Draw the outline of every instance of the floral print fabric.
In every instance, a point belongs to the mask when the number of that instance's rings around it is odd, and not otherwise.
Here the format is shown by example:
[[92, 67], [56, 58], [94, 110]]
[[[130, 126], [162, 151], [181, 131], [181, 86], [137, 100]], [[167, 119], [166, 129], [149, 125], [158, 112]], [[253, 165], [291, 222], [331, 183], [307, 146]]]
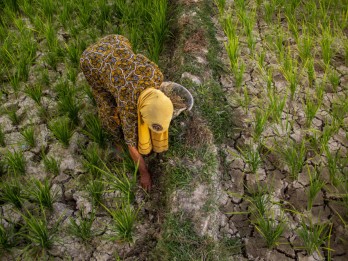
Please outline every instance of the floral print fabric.
[[100, 39], [95, 45], [90, 46], [84, 51], [80, 60], [81, 68], [86, 78], [92, 89], [93, 95], [97, 103], [98, 113], [104, 127], [113, 135], [117, 135], [119, 126], [121, 126], [126, 144], [135, 147], [137, 146], [137, 102], [141, 92], [145, 89], [152, 87], [158, 89], [163, 81], [163, 75], [157, 65], [141, 54], [134, 54], [128, 39], [120, 35], [110, 35]]

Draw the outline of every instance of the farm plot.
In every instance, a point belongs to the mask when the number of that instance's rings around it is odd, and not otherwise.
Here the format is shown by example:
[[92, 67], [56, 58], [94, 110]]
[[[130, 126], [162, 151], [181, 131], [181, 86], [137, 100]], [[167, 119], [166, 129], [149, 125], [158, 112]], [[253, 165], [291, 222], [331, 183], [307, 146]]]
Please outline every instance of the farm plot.
[[136, 168], [127, 154], [120, 149], [115, 150], [116, 145], [104, 130], [96, 113], [95, 103], [90, 88], [79, 68], [80, 55], [86, 47], [106, 34], [123, 34], [129, 38], [135, 52], [142, 52], [152, 60], [158, 62], [168, 31], [168, 5], [167, 1], [93, 1], [12, 0], [0, 2], [0, 98], [1, 102], [0, 127], [0, 205], [0, 254], [2, 260], [56, 259], [99, 260], [140, 255], [136, 244], [128, 244], [135, 241], [140, 242], [150, 238], [154, 229], [143, 206], [143, 195], [137, 187]]
[[348, 78], [347, 19], [348, 7], [345, 1], [284, 1], [280, 0], [264, 1], [231, 1], [217, 0], [218, 16], [215, 22], [223, 28], [218, 37], [225, 48], [224, 62], [229, 68], [229, 73], [221, 75], [220, 82], [229, 103], [233, 108], [233, 115], [236, 132], [224, 151], [226, 164], [223, 185], [230, 196], [231, 201], [222, 208], [227, 214], [227, 224], [224, 230], [228, 233], [243, 239], [245, 257], [251, 259], [262, 258], [266, 260], [313, 260], [345, 260], [347, 256], [347, 224], [348, 124]]

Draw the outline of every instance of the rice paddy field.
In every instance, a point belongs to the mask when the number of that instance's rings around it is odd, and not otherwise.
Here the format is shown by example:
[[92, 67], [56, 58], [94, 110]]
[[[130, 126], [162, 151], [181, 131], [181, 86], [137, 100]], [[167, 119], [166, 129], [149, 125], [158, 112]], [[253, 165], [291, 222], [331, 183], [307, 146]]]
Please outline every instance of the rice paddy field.
[[[249, 260], [348, 261], [348, 4], [345, 0], [177, 0], [94, 0], [2, 0], [0, 4], [0, 260]], [[121, 34], [130, 39], [134, 52], [143, 54], [159, 65], [167, 81], [173, 81], [183, 85], [192, 93], [196, 103], [191, 111], [182, 113], [172, 121], [170, 129], [170, 148], [168, 152], [144, 157], [153, 178], [153, 188], [148, 194], [139, 187], [137, 170], [121, 140], [116, 140], [107, 133], [100, 122], [91, 89], [79, 67], [80, 56], [87, 47], [107, 34]]]

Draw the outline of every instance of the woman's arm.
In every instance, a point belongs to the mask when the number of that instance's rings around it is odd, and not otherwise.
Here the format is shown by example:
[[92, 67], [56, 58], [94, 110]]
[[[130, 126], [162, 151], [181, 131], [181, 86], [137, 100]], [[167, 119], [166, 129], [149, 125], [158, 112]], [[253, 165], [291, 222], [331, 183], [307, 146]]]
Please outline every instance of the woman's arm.
[[140, 174], [140, 183], [143, 189], [147, 190], [147, 191], [151, 189], [151, 185], [152, 185], [150, 173], [148, 171], [144, 160], [142, 156], [138, 151], [137, 148], [132, 146], [128, 145], [129, 152], [133, 160], [137, 165], [139, 162], [139, 166], [138, 166]]

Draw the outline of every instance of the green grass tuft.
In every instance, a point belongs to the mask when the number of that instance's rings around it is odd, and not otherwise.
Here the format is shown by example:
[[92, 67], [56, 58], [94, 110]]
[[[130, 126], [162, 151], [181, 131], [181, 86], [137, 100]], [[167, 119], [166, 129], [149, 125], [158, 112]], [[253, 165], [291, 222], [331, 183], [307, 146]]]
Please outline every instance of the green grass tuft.
[[66, 147], [70, 146], [69, 145], [69, 142], [74, 132], [72, 125], [69, 118], [65, 117], [62, 117], [55, 120], [53, 120], [50, 122], [49, 123], [49, 128], [57, 139]]

